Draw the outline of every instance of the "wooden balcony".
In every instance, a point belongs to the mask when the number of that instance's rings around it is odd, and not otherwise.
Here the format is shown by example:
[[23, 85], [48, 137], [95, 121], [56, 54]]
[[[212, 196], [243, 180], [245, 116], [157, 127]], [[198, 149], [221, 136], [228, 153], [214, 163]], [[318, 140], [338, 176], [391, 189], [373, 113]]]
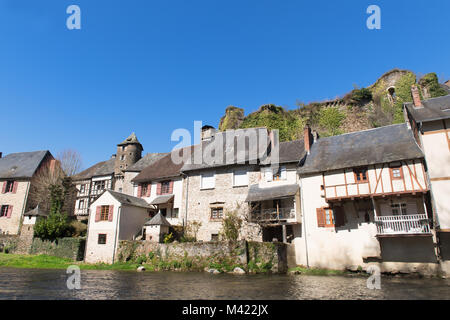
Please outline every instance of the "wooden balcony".
[[295, 209], [293, 208], [271, 208], [267, 209], [263, 209], [259, 211], [253, 211], [250, 215], [250, 221], [257, 223], [264, 223], [277, 222], [287, 220], [292, 220], [296, 218]]
[[385, 216], [375, 216], [375, 223], [377, 227], [377, 235], [380, 236], [410, 235], [431, 235], [430, 227], [428, 218], [426, 214], [415, 214], [413, 215], [407, 215]]

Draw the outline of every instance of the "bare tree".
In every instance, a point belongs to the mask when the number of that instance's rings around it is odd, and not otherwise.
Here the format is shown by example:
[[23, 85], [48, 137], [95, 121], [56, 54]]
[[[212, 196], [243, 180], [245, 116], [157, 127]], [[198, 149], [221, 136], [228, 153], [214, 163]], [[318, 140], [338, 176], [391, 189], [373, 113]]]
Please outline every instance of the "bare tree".
[[65, 174], [70, 177], [76, 174], [81, 170], [82, 166], [82, 159], [80, 154], [76, 150], [70, 149], [65, 149], [57, 154], [57, 159], [60, 163], [60, 165]]

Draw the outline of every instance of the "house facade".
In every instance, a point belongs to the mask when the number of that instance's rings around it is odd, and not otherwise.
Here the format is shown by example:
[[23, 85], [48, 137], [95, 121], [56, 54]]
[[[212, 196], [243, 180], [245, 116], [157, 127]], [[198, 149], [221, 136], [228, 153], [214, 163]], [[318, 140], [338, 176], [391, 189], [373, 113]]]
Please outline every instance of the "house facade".
[[120, 193], [111, 190], [107, 190], [91, 204], [87, 238], [85, 256], [86, 263], [114, 263], [115, 254], [120, 240], [134, 240], [142, 231], [142, 227], [149, 218], [150, 205], [142, 199]]
[[416, 141], [420, 145], [424, 152], [428, 170], [428, 174], [427, 178], [430, 185], [431, 193], [431, 202], [434, 214], [433, 218], [435, 226], [437, 241], [439, 243], [438, 250], [438, 254], [445, 268], [450, 271], [450, 199], [449, 195], [450, 189], [450, 95], [421, 101], [420, 96], [415, 88], [412, 89], [413, 102], [405, 104], [403, 109], [406, 122], [409, 124], [415, 135]]
[[426, 178], [426, 169], [423, 152], [416, 143], [412, 132], [405, 123], [320, 139], [310, 146], [306, 156], [298, 170], [300, 177], [300, 185], [303, 207], [302, 236], [295, 238], [296, 263], [316, 267], [322, 267], [340, 269], [365, 266], [373, 261], [380, 264], [382, 271], [402, 270], [409, 271], [435, 272], [437, 267], [430, 221], [432, 214], [429, 198], [429, 185]]
[[56, 161], [49, 151], [38, 151], [34, 152], [25, 152], [9, 154], [3, 157], [0, 152], [0, 234], [18, 234], [23, 220], [24, 213], [31, 209], [31, 205], [35, 202], [30, 192], [33, 179], [40, 170], [48, 166], [52, 166], [56, 165]]

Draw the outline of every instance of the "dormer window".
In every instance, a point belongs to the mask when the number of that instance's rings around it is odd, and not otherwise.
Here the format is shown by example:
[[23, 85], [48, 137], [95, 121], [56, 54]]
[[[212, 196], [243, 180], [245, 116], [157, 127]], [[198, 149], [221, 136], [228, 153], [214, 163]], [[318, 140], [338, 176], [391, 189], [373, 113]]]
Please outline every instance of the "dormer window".
[[366, 168], [355, 168], [353, 170], [355, 177], [355, 182], [358, 183], [364, 183], [368, 182], [368, 177], [367, 173], [368, 169]]
[[15, 181], [7, 181], [6, 183], [6, 187], [5, 191], [6, 193], [11, 192], [13, 192], [14, 182]]

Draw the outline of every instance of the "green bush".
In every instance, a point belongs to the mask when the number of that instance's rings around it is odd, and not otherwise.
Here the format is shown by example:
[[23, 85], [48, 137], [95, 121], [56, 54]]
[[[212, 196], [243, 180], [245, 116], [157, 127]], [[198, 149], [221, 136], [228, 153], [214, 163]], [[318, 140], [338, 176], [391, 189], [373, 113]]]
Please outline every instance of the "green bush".
[[336, 107], [328, 107], [320, 110], [319, 115], [319, 125], [323, 127], [327, 130], [328, 135], [337, 135], [343, 133], [340, 129], [342, 122], [347, 116]]
[[367, 102], [372, 100], [372, 94], [370, 90], [366, 88], [360, 88], [362, 89], [357, 89], [353, 90], [352, 95], [352, 100], [357, 103], [361, 104], [362, 103]]

